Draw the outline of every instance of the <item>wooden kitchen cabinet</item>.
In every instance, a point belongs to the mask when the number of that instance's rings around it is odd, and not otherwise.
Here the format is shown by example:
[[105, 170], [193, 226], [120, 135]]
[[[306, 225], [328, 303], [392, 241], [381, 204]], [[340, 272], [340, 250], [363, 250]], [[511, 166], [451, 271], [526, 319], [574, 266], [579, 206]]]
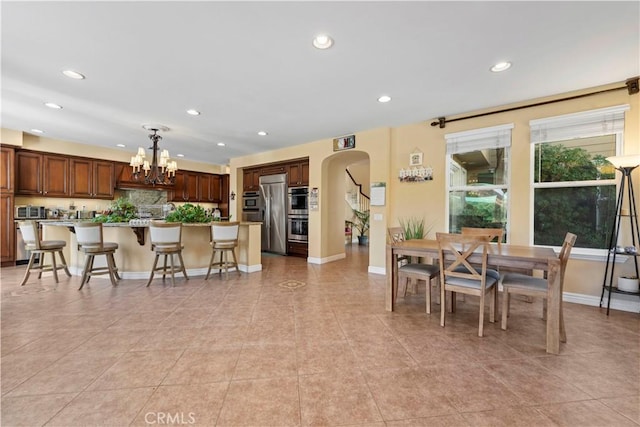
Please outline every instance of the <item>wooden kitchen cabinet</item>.
[[243, 191], [255, 191], [259, 190], [259, 179], [261, 175], [261, 168], [255, 168], [251, 169], [243, 169]]
[[1, 166], [0, 187], [0, 192], [7, 193], [14, 193], [14, 150], [12, 147], [8, 147], [2, 146], [0, 149], [0, 162]]
[[113, 199], [114, 195], [115, 182], [114, 175], [114, 162], [96, 160], [85, 158], [71, 158], [70, 163], [70, 196], [80, 198]]
[[184, 176], [184, 187], [183, 196], [185, 201], [194, 202], [199, 201], [199, 193], [198, 182], [199, 174], [195, 172], [185, 171]]
[[198, 176], [198, 191], [199, 201], [204, 202], [208, 202], [217, 203], [221, 201], [221, 180], [220, 175], [203, 173]]
[[304, 242], [296, 242], [289, 241], [287, 244], [287, 255], [294, 256], [304, 257], [308, 257], [308, 243]]
[[304, 160], [296, 163], [291, 163], [288, 168], [288, 183], [289, 187], [304, 186], [309, 186], [309, 164], [308, 160]]
[[16, 177], [16, 185], [15, 194], [22, 195], [36, 195], [50, 197], [69, 197], [69, 158], [62, 155], [58, 155], [28, 151], [19, 151], [15, 153]]
[[9, 265], [13, 265], [15, 262], [15, 236], [14, 213], [14, 195], [10, 193], [0, 193], [0, 214], [1, 218], [0, 225], [0, 263], [2, 266]]

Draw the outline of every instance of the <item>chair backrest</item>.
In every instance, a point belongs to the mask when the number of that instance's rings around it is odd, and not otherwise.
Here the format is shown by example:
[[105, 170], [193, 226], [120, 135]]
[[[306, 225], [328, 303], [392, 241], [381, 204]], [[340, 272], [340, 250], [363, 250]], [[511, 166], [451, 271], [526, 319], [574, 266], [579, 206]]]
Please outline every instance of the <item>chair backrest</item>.
[[397, 243], [405, 240], [405, 238], [404, 231], [402, 227], [388, 227], [387, 232], [388, 230], [388, 243]]
[[[487, 267], [487, 257], [489, 242], [489, 237], [486, 235], [471, 235], [440, 233], [436, 233], [436, 237], [439, 247], [439, 258], [441, 273], [446, 282], [446, 278], [454, 278], [474, 280], [479, 281], [483, 290], [485, 286]], [[482, 257], [481, 263], [477, 264], [475, 260], [473, 265], [468, 259], [474, 253], [480, 253]], [[481, 252], [476, 251], [481, 248]]]
[[504, 230], [501, 228], [485, 228], [465, 227], [461, 227], [461, 234], [465, 235], [476, 236], [480, 235], [484, 236], [485, 235], [490, 237], [489, 240], [491, 242], [496, 241], [500, 247], [503, 241], [504, 235]]
[[239, 222], [228, 222], [216, 221], [211, 223], [211, 231], [212, 241], [217, 242], [228, 242], [237, 241], [238, 237], [239, 226]]
[[561, 264], [560, 281], [562, 288], [564, 284], [564, 279], [566, 267], [570, 256], [571, 251], [576, 241], [577, 237], [574, 233], [567, 232], [560, 252], [559, 257]]
[[27, 247], [35, 248], [40, 250], [40, 241], [38, 231], [38, 226], [36, 221], [31, 220], [29, 221], [22, 221], [18, 223], [22, 236], [24, 242]]
[[103, 241], [103, 227], [102, 223], [84, 222], [79, 222], [74, 225], [75, 232], [77, 241], [80, 246], [98, 246], [102, 245]]
[[159, 244], [163, 245], [172, 244], [181, 244], [181, 237], [182, 223], [171, 223], [152, 221], [149, 226], [150, 241], [152, 245]]

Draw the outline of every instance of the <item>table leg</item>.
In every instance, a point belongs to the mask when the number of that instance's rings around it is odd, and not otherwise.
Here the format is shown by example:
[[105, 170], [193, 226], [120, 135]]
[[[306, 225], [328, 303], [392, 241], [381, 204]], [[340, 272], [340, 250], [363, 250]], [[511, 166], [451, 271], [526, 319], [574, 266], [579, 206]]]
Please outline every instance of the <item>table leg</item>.
[[560, 307], [562, 303], [562, 296], [560, 278], [560, 259], [549, 259], [548, 282], [549, 286], [548, 291], [547, 324], [546, 349], [547, 353], [559, 354], [560, 340]]
[[386, 311], [394, 311], [396, 290], [398, 285], [397, 280], [398, 271], [397, 270], [397, 254], [394, 253], [391, 247], [387, 246], [386, 253], [386, 284], [385, 307]]

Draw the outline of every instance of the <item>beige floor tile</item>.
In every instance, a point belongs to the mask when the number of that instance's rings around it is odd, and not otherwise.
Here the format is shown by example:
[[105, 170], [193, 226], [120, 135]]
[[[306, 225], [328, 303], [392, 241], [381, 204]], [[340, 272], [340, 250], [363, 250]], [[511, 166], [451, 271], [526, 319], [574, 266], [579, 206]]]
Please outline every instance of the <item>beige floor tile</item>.
[[334, 372], [300, 377], [300, 398], [302, 425], [322, 426], [327, 425], [346, 425], [368, 423], [382, 421], [382, 418], [374, 400], [361, 374], [357, 373], [351, 374]]
[[177, 361], [170, 369], [168, 373], [162, 382], [164, 385], [171, 384], [199, 384], [231, 380], [240, 354], [241, 346], [227, 347], [212, 348], [204, 350], [190, 348], [185, 350]]
[[298, 375], [304, 375], [317, 374], [321, 373], [338, 371], [343, 372], [353, 372], [358, 369], [359, 365], [353, 353], [349, 344], [345, 341], [333, 341], [335, 342], [321, 341], [319, 342], [312, 341], [297, 344], [297, 353]]
[[597, 400], [586, 400], [588, 401], [573, 402], [549, 405], [545, 405], [538, 408], [542, 413], [553, 421], [558, 426], [573, 426], [596, 427], [607, 426], [626, 427], [637, 426], [637, 424], [613, 410]]
[[46, 426], [62, 426], [66, 427], [85, 426], [123, 426], [128, 425], [132, 422], [154, 391], [154, 388], [125, 388], [116, 390], [86, 391], [80, 394], [60, 412], [48, 422]]
[[132, 424], [131, 426], [149, 427], [151, 425], [177, 425], [210, 426], [215, 425], [228, 388], [228, 381], [218, 383], [163, 386], [158, 387]]
[[1, 403], [1, 419], [4, 426], [18, 427], [20, 426], [29, 427], [43, 425], [70, 402], [78, 393], [72, 393], [70, 394], [54, 394], [35, 396], [3, 397]]
[[172, 350], [182, 350], [189, 346], [200, 333], [202, 331], [198, 328], [164, 328], [144, 333], [141, 339], [134, 344], [129, 350], [133, 351]]
[[199, 329], [196, 335], [189, 345], [192, 348], [203, 349], [214, 348], [222, 346], [229, 346], [242, 345], [246, 340], [249, 329], [248, 323], [240, 322], [230, 322], [228, 323], [219, 323], [215, 326], [206, 326]]
[[389, 421], [385, 422], [387, 427], [464, 427], [471, 427], [472, 425], [467, 422], [460, 414], [454, 414], [456, 415], [451, 415], [423, 418]]
[[42, 370], [50, 366], [61, 357], [57, 354], [17, 354], [13, 353], [3, 357], [0, 361], [0, 375], [1, 381], [0, 385], [3, 395], [7, 393]]
[[9, 394], [10, 396], [31, 395], [38, 395], [60, 393], [68, 393], [81, 392], [99, 376], [117, 361], [123, 355], [109, 353], [97, 354], [71, 354], [64, 357], [48, 367], [39, 372], [16, 388]]
[[262, 344], [246, 344], [240, 353], [233, 376], [234, 380], [243, 379], [269, 378], [297, 376], [296, 352], [296, 348], [294, 344], [276, 344], [264, 343]]
[[74, 349], [72, 353], [84, 354], [85, 353], [104, 353], [119, 354], [131, 350], [135, 344], [143, 338], [153, 334], [153, 330], [130, 330], [110, 329], [108, 328], [98, 333]]
[[438, 381], [433, 371], [424, 369], [392, 369], [390, 370], [369, 370], [364, 372], [367, 384], [385, 421], [430, 417], [441, 415], [447, 415], [456, 413], [455, 409], [447, 398], [447, 391]]
[[126, 353], [113, 365], [91, 384], [88, 390], [103, 390], [116, 389], [128, 387], [146, 387], [159, 385], [181, 355], [183, 351], [154, 351], [152, 352], [132, 352]]
[[556, 424], [543, 414], [538, 409], [529, 407], [507, 408], [487, 411], [466, 413], [461, 414], [470, 426], [505, 427], [527, 427], [531, 426], [542, 427], [554, 427]]
[[285, 378], [231, 381], [217, 424], [219, 426], [300, 426], [300, 411], [298, 387], [298, 379], [294, 377]]
[[600, 399], [600, 401], [610, 408], [640, 425], [640, 395], [631, 396], [627, 396], [604, 399]]

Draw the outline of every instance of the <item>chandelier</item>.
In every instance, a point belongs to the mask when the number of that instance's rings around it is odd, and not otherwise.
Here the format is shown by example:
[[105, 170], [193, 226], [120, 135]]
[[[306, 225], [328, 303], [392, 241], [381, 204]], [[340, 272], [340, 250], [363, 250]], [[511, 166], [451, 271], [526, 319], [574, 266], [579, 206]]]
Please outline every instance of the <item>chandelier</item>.
[[[149, 137], [153, 143], [152, 148], [152, 159], [150, 164], [146, 157], [146, 153], [143, 147], [139, 147], [136, 155], [131, 157], [130, 166], [132, 167], [134, 180], [139, 181], [144, 181], [145, 184], [152, 185], [170, 185], [175, 183], [175, 174], [178, 169], [176, 161], [170, 160], [169, 153], [166, 149], [160, 151], [158, 147], [158, 142], [163, 138], [156, 133], [160, 130], [168, 131], [168, 128], [159, 126], [154, 127], [146, 126], [142, 126], [146, 129], [153, 132]], [[144, 171], [144, 176], [141, 175]]]

